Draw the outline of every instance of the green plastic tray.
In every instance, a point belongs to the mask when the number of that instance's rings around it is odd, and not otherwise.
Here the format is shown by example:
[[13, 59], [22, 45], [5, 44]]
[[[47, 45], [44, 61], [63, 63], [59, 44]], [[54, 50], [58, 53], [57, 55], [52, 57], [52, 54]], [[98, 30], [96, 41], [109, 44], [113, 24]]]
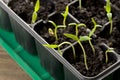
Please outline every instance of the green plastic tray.
[[48, 72], [46, 72], [42, 66], [40, 64], [40, 60], [38, 56], [39, 55], [34, 55], [30, 54], [19, 45], [16, 40], [14, 36], [13, 32], [8, 32], [2, 29], [0, 29], [0, 46], [2, 46], [7, 52], [19, 65], [33, 80], [54, 80], [54, 78], [50, 76]]

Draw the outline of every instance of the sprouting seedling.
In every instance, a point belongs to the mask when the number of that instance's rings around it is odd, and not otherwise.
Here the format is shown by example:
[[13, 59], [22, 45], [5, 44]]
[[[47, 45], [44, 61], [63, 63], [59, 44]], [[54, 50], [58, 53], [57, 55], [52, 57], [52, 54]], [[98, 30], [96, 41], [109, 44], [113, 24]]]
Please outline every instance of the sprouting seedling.
[[62, 55], [63, 55], [62, 51], [60, 49], [61, 46], [67, 44], [71, 46], [72, 48], [74, 60], [76, 60], [75, 48], [74, 47], [72, 44], [72, 43], [66, 41], [59, 44], [60, 45], [54, 44], [45, 44], [43, 45], [49, 48], [58, 48], [58, 52]]
[[77, 37], [78, 35], [78, 27], [85, 27], [87, 26], [83, 23], [78, 23], [80, 24], [75, 23], [71, 23], [67, 25], [71, 26], [75, 26], [76, 34]]
[[[90, 36], [92, 36], [98, 27], [102, 27], [102, 26], [97, 24], [94, 19], [95, 18], [91, 18], [94, 25], [93, 29], [91, 30], [88, 36], [90, 38], [92, 37]], [[91, 47], [94, 54], [95, 54], [95, 50], [93, 45], [91, 41], [91, 39], [90, 40], [89, 38], [89, 43]]]
[[54, 36], [54, 30], [53, 32], [52, 28], [48, 28], [48, 32], [50, 36]]
[[76, 35], [72, 34], [65, 33], [64, 35], [69, 38], [73, 39], [73, 40], [77, 41], [81, 48], [83, 52], [84, 57], [84, 61], [86, 70], [88, 70], [87, 60], [86, 55], [85, 49], [84, 48], [81, 42], [84, 41], [88, 41], [90, 38], [87, 36], [80, 36], [79, 39]]
[[63, 21], [63, 25], [66, 26], [66, 21], [69, 11], [69, 6], [67, 5], [64, 13], [62, 13], [60, 14], [64, 17]]
[[79, 2], [79, 8], [82, 9], [82, 0], [78, 0]]
[[110, 52], [114, 52], [113, 49], [114, 48], [109, 48], [105, 51], [106, 63], [108, 62], [108, 53]]
[[40, 0], [37, 0], [35, 5], [33, 14], [32, 15], [32, 22], [30, 23], [35, 23], [36, 19], [37, 21], [37, 15], [38, 17], [37, 13], [40, 8]]
[[110, 23], [110, 35], [112, 33], [112, 29], [113, 25], [112, 20], [112, 16], [111, 9], [110, 0], [105, 0], [107, 1], [105, 7], [105, 11], [106, 9], [108, 19]]
[[48, 22], [52, 24], [53, 25], [55, 29], [54, 30], [54, 32], [53, 31], [52, 29], [50, 29], [47, 31], [54, 33], [54, 34], [55, 37], [57, 41], [58, 39], [58, 37], [57, 32], [58, 28], [65, 28], [67, 26], [61, 25], [56, 25], [56, 23], [50, 20]]

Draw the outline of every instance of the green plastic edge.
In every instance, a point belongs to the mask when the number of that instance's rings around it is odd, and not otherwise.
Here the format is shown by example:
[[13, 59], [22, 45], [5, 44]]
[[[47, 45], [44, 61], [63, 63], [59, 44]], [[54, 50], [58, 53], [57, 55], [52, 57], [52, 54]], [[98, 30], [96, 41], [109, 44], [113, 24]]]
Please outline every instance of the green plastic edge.
[[[17, 63], [21, 68], [27, 72], [27, 74], [29, 74], [32, 79], [35, 80], [42, 80], [29, 66], [21, 59], [22, 58], [18, 56], [6, 43], [0, 38], [0, 44], [7, 52]], [[10, 55], [10, 53], [11, 53], [11, 54]]]
[[25, 50], [18, 44], [16, 40], [13, 32], [9, 32], [0, 28], [0, 44], [7, 52], [16, 62], [32, 79], [33, 80], [54, 80], [54, 78], [50, 75], [49, 74], [49, 73], [45, 71], [43, 67], [41, 66], [40, 61], [38, 55], [34, 56], [36, 55], [32, 55]]

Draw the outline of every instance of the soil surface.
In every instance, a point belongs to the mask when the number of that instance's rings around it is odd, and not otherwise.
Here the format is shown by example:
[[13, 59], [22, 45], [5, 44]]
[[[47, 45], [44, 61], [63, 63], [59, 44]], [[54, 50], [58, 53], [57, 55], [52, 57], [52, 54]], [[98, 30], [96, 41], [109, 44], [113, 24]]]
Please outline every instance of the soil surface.
[[[33, 14], [35, 4], [36, 2], [36, 0], [11, 0], [8, 4], [8, 5], [14, 12], [18, 14], [18, 16], [19, 16], [26, 22], [30, 24], [31, 22], [32, 12]], [[37, 20], [44, 19], [42, 20], [46, 20], [47, 19], [49, 14], [55, 11], [55, 10], [60, 13], [64, 11], [67, 4], [71, 2], [73, 0], [40, 0], [40, 8], [38, 12], [37, 11], [38, 15]]]
[[99, 43], [104, 42], [106, 42], [106, 40], [99, 38], [97, 40], [96, 38], [93, 42], [93, 43], [95, 50], [95, 55], [94, 55], [90, 46], [88, 42], [86, 42], [82, 43], [85, 49], [87, 57], [87, 62], [89, 70], [86, 70], [84, 63], [84, 55], [81, 53], [83, 53], [79, 45], [77, 45], [79, 44], [75, 45], [76, 55], [76, 62], [73, 57], [70, 57], [74, 55], [70, 52], [72, 52], [72, 49], [71, 48], [66, 51], [65, 51], [63, 56], [74, 66], [77, 70], [85, 76], [91, 77], [95, 76], [110, 66], [117, 61], [113, 58], [114, 57], [109, 55], [111, 54], [108, 54], [109, 58], [108, 60], [109, 60], [107, 64], [105, 61], [105, 52], [100, 48]]
[[[108, 63], [105, 62], [105, 51], [100, 47], [100, 43], [104, 42], [105, 43], [109, 45], [110, 47], [114, 47], [116, 52], [119, 53], [120, 53], [120, 45], [119, 47], [120, 39], [120, 26], [119, 22], [112, 23], [114, 24], [113, 31], [111, 35], [109, 35], [109, 25], [104, 28], [100, 28], [95, 34], [98, 36], [92, 38], [92, 44], [94, 45], [95, 51], [95, 55], [94, 55], [90, 46], [88, 42], [82, 42], [83, 45], [85, 49], [87, 57], [87, 62], [89, 70], [87, 70], [85, 69], [83, 52], [82, 53], [81, 47], [77, 44], [73, 45], [75, 46], [76, 55], [76, 59], [74, 61], [73, 55], [71, 50], [72, 50], [71, 48], [67, 49], [64, 53], [63, 57], [69, 62], [81, 73], [86, 76], [90, 77], [94, 76], [98, 74], [116, 62], [117, 61], [113, 58], [114, 56], [110, 54], [108, 54]], [[82, 9], [79, 8], [79, 3], [77, 2], [73, 4], [69, 7], [69, 12], [79, 21], [86, 24], [88, 29], [89, 28], [92, 29], [94, 25], [93, 24], [91, 20], [91, 18], [94, 18], [97, 24], [103, 25], [108, 22], [108, 18], [107, 18], [105, 9], [104, 8], [104, 4], [101, 3], [100, 0], [82, 0]], [[55, 28], [54, 27], [51, 23], [45, 22], [44, 21], [37, 24], [34, 28], [34, 30], [50, 44], [59, 44], [65, 41], [68, 41], [72, 43], [77, 42], [73, 40], [68, 38], [63, 35], [65, 33], [75, 34], [75, 26], [68, 26], [69, 23], [74, 22], [74, 20], [70, 18], [67, 17], [66, 24], [66, 28], [58, 28], [57, 32], [58, 38], [58, 40], [55, 40], [55, 36], [53, 32], [53, 34], [49, 33], [48, 29], [50, 28], [54, 31]], [[41, 7], [39, 11], [38, 12], [38, 16], [37, 20], [43, 19], [44, 20], [50, 20], [54, 21], [57, 25], [62, 25], [63, 23], [63, 17], [60, 13], [64, 11], [67, 4], [74, 0], [41, 0]], [[36, 0], [11, 0], [8, 5], [25, 21], [28, 23], [31, 23], [31, 18]], [[88, 31], [83, 27], [79, 27], [78, 37], [79, 36], [83, 36], [88, 35]], [[56, 10], [56, 14], [48, 18], [48, 15]], [[63, 49], [65, 48], [69, 45], [65, 45], [60, 48]], [[117, 3], [115, 2], [112, 0], [112, 3]], [[103, 31], [101, 31], [99, 30], [103, 29]], [[45, 1], [50, 1], [48, 2]]]
[[115, 21], [114, 23], [113, 21], [113, 28], [112, 33], [110, 36], [109, 31], [110, 25], [106, 26], [103, 30], [99, 35], [99, 36], [104, 38], [108, 40], [109, 41], [108, 46], [113, 47], [115, 51], [119, 54], [120, 54], [120, 44], [119, 46], [120, 40], [120, 26], [119, 28], [120, 24], [119, 21]]
[[84, 0], [86, 1], [83, 0], [82, 3], [82, 8], [80, 9], [78, 5], [80, 4], [77, 2], [71, 5], [70, 8], [70, 13], [82, 23], [85, 23], [86, 24], [88, 28], [92, 29], [93, 28], [93, 24], [91, 20], [91, 18], [94, 18], [97, 24], [102, 25], [104, 25], [107, 21], [108, 23], [107, 15], [106, 17], [106, 12], [104, 8], [104, 4], [100, 3], [100, 0], [99, 1], [97, 0]]
[[114, 27], [113, 30], [111, 37], [109, 39], [109, 43], [110, 41], [109, 46], [112, 47], [113, 47], [115, 51], [119, 54], [120, 54], [120, 44], [119, 46], [120, 40], [120, 29], [118, 29], [118, 28], [120, 25], [120, 24], [117, 25], [118, 27]]
[[[30, 18], [32, 18], [32, 14], [34, 10], [34, 5], [35, 7], [36, 0], [11, 0], [8, 5], [14, 12], [18, 14], [18, 16], [19, 16], [26, 22], [30, 24], [32, 19]], [[46, 2], [47, 0], [46, 1], [42, 0], [41, 0], [40, 7], [39, 12], [38, 10], [38, 15], [37, 20], [43, 19], [47, 19], [48, 15], [49, 14], [53, 12], [54, 10], [54, 6], [52, 2]]]
[[115, 1], [117, 0], [111, 0], [111, 3], [119, 8], [120, 8], [120, 0]]

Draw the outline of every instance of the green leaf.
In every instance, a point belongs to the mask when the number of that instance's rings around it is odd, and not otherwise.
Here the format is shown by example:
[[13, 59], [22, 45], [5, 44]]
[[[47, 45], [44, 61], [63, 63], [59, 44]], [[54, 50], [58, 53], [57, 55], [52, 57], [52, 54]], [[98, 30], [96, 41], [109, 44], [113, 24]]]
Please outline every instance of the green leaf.
[[77, 36], [72, 34], [64, 33], [64, 37], [65, 36], [74, 40], [77, 41], [79, 40]]
[[66, 12], [68, 15], [69, 10], [69, 6], [67, 4], [66, 8]]
[[36, 23], [35, 22], [37, 19], [37, 13], [35, 12], [33, 12], [32, 17], [32, 23]]
[[67, 16], [69, 11], [69, 9], [68, 4], [66, 7], [65, 14], [63, 14]]
[[58, 45], [54, 44], [44, 44], [43, 46], [50, 48], [58, 48]]
[[63, 15], [61, 16], [67, 17], [67, 16], [69, 12], [69, 8], [67, 4], [65, 12], [60, 14]]
[[110, 13], [111, 11], [111, 9], [110, 0], [107, 0], [105, 8], [107, 13]]
[[91, 39], [90, 37], [86, 36], [80, 36], [79, 40], [82, 41], [87, 41]]
[[35, 6], [35, 10], [33, 11], [37, 12], [39, 10], [40, 6], [40, 0], [37, 0]]

